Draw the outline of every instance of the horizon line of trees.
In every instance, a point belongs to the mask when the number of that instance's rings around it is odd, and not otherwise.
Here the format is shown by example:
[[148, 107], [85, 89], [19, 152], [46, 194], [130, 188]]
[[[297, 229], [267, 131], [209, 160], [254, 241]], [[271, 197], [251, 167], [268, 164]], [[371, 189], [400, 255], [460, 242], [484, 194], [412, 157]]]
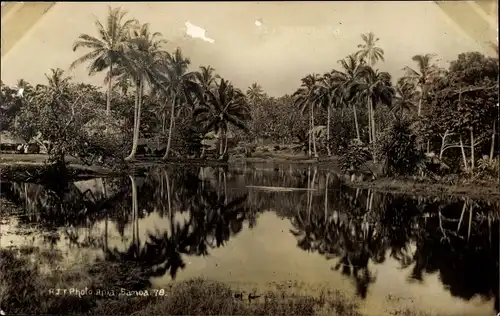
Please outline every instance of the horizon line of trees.
[[[16, 90], [2, 85], [0, 130], [15, 127], [24, 135], [37, 135], [58, 144], [59, 152], [69, 152], [67, 144], [72, 138], [88, 144], [99, 130], [99, 139], [109, 139], [104, 147], [119, 143], [123, 146], [132, 146], [125, 161], [135, 160], [141, 135], [156, 135], [165, 159], [171, 158], [173, 144], [196, 148], [187, 152], [199, 154], [200, 142], [207, 133], [214, 132], [219, 136], [219, 158], [228, 158], [228, 135], [231, 130], [242, 140], [253, 142], [295, 143], [311, 157], [338, 155], [343, 156], [366, 154], [367, 159], [386, 161], [394, 174], [403, 169], [414, 170], [424, 151], [432, 153], [449, 164], [458, 164], [460, 170], [473, 173], [479, 157], [488, 156], [481, 163], [495, 165], [495, 141], [498, 137], [498, 58], [487, 57], [477, 52], [462, 53], [445, 69], [438, 67], [433, 54], [414, 55], [413, 59], [416, 68], [405, 67], [405, 75], [393, 85], [391, 75], [376, 68], [377, 64], [384, 61], [384, 50], [377, 45], [379, 40], [373, 33], [361, 34], [362, 42], [354, 53], [339, 61], [340, 70], [334, 69], [323, 74], [310, 74], [304, 77], [295, 93], [277, 98], [268, 96], [257, 82], [252, 84], [245, 93], [217, 74], [212, 66], [202, 66], [196, 71], [190, 71], [191, 62], [178, 47], [174, 52], [165, 51], [161, 33], [151, 31], [149, 24], [126, 18], [127, 12], [110, 6], [106, 23], [95, 22], [99, 36], [80, 34], [73, 47], [73, 51], [88, 50], [71, 64], [70, 69], [86, 63], [90, 75], [105, 72], [106, 92], [103, 96], [97, 87], [73, 82], [58, 68], [47, 76], [49, 84], [32, 87], [21, 79], [17, 87], [23, 89], [20, 97]], [[93, 125], [94, 133], [83, 141], [77, 134], [89, 121], [100, 122]], [[121, 130], [123, 140], [110, 139], [109, 135], [113, 129]], [[359, 165], [350, 159], [348, 166]], [[100, 107], [105, 102], [105, 111]]]

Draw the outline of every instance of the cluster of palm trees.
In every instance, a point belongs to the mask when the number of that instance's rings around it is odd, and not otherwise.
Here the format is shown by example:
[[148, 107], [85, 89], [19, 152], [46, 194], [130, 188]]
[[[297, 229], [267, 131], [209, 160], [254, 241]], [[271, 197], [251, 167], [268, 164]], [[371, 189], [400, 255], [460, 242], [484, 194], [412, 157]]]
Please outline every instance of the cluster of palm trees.
[[[146, 94], [159, 100], [164, 107], [161, 112], [166, 113], [165, 109], [169, 107], [170, 117], [168, 138], [164, 158], [168, 158], [171, 148], [172, 136], [177, 115], [189, 113], [193, 115], [193, 119], [203, 126], [203, 132], [214, 130], [221, 136], [226, 136], [229, 124], [246, 129], [245, 122], [250, 119], [247, 101], [243, 92], [233, 87], [231, 83], [217, 76], [212, 67], [201, 67], [199, 71], [189, 71], [190, 60], [184, 56], [178, 47], [172, 54], [164, 49], [165, 42], [160, 33], [151, 31], [148, 24], [140, 24], [136, 19], [126, 19], [126, 12], [120, 9], [110, 7], [106, 23], [95, 21], [99, 37], [81, 34], [73, 46], [74, 51], [83, 48], [91, 49], [71, 64], [72, 68], [84, 63], [88, 63], [89, 76], [106, 70], [107, 95], [106, 108], [107, 115], [111, 115], [112, 91], [115, 86], [131, 85], [135, 89], [134, 128], [132, 150], [126, 160], [134, 160], [137, 151], [140, 129], [143, 98]], [[227, 150], [227, 136], [225, 140], [225, 150]], [[163, 113], [164, 123], [166, 118]], [[221, 150], [221, 156], [225, 153]]]
[[[412, 114], [415, 109], [419, 117], [421, 113], [422, 101], [425, 97], [431, 83], [441, 73], [441, 69], [435, 65], [432, 54], [417, 55], [412, 58], [418, 65], [417, 71], [409, 67], [405, 67], [406, 75], [399, 80], [396, 86], [392, 86], [390, 73], [380, 71], [374, 67], [380, 61], [384, 61], [384, 50], [377, 46], [378, 38], [371, 32], [361, 35], [364, 44], [358, 45], [358, 51], [339, 61], [342, 70], [333, 70], [322, 75], [316, 74], [310, 74], [303, 78], [301, 86], [294, 94], [296, 104], [300, 106], [303, 112], [308, 111], [310, 131], [315, 131], [315, 109], [322, 108], [327, 110], [326, 140], [328, 144], [330, 139], [330, 128], [331, 110], [351, 107], [354, 114], [354, 122], [357, 140], [361, 140], [360, 131], [356, 109], [356, 105], [365, 105], [368, 118], [368, 138], [370, 144], [376, 142], [378, 130], [375, 119], [375, 110], [378, 105], [387, 105], [395, 115]], [[316, 132], [309, 132], [309, 157], [314, 151], [314, 156], [318, 157], [316, 145]], [[330, 150], [327, 145], [328, 155], [331, 155]]]

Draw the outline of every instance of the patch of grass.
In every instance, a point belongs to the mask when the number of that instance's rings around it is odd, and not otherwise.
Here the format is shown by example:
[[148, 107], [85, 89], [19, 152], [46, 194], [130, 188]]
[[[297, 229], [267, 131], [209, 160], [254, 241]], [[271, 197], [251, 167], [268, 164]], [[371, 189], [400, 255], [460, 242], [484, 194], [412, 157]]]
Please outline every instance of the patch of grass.
[[262, 294], [253, 301], [249, 302], [247, 297], [235, 298], [235, 294], [229, 286], [219, 282], [201, 279], [195, 279], [175, 284], [168, 292], [168, 296], [150, 304], [145, 308], [134, 313], [135, 316], [158, 315], [284, 315], [297, 316], [307, 315], [356, 316], [361, 315], [356, 311], [357, 306], [348, 300], [338, 292], [322, 295], [318, 298], [310, 296], [286, 296], [285, 292], [270, 291]]
[[[26, 248], [22, 252], [16, 249], [0, 250], [0, 308], [10, 314], [119, 315], [153, 316], [158, 315], [282, 315], [360, 316], [356, 305], [338, 292], [323, 293], [319, 297], [307, 296], [291, 296], [280, 290], [267, 291], [249, 303], [247, 294], [240, 298], [236, 297], [230, 286], [220, 282], [201, 279], [196, 279], [175, 283], [166, 289], [164, 296], [155, 296], [153, 290], [149, 290], [150, 296], [145, 297], [137, 296], [118, 295], [121, 288], [130, 290], [143, 288], [147, 280], [140, 276], [139, 270], [129, 269], [123, 265], [101, 262], [88, 271], [63, 271], [57, 268], [44, 274], [39, 267], [30, 257], [40, 252]], [[71, 288], [94, 290], [92, 295], [74, 295], [53, 292], [58, 290]], [[114, 290], [116, 294], [112, 296], [96, 296], [96, 289]]]

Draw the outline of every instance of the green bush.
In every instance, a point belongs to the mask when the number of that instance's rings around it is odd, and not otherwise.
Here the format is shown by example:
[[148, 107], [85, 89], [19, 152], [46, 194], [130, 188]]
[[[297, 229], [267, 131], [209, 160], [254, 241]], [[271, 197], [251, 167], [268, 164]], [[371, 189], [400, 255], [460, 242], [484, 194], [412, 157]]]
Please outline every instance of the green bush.
[[391, 125], [382, 132], [377, 141], [375, 148], [375, 154], [378, 161], [383, 161], [384, 167], [383, 165], [384, 174], [390, 176], [405, 175], [409, 175], [413, 174], [417, 171], [418, 167], [424, 156], [423, 152], [417, 148], [416, 136], [413, 133], [411, 129], [411, 121], [404, 119], [402, 120], [396, 120], [391, 123]]

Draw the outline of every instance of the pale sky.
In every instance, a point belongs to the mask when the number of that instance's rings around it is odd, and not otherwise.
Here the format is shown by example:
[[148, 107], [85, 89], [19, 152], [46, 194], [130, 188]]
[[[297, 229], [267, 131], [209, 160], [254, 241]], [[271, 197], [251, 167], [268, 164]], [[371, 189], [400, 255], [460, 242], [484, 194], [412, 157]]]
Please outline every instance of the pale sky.
[[[232, 82], [235, 86], [244, 90], [253, 82], [261, 84], [266, 92], [272, 95], [280, 95], [294, 92], [300, 84], [300, 79], [310, 73], [323, 73], [339, 66], [337, 61], [356, 51], [361, 41], [360, 34], [372, 31], [380, 38], [379, 45], [385, 52], [385, 63], [380, 63], [379, 68], [399, 78], [405, 65], [413, 66], [412, 55], [429, 53], [437, 54], [444, 62], [455, 59], [459, 53], [467, 51], [485, 51], [481, 46], [458, 30], [434, 2], [363, 1], [341, 2], [164, 2], [128, 2], [120, 3], [92, 2], [58, 3], [39, 20], [17, 44], [2, 57], [1, 78], [5, 84], [14, 84], [20, 77], [35, 84], [45, 82], [45, 75], [52, 67], [67, 70], [71, 62], [82, 55], [83, 51], [72, 52], [72, 44], [81, 33], [96, 35], [94, 23], [96, 17], [103, 21], [107, 14], [107, 6], [120, 6], [143, 23], [150, 22], [151, 30], [161, 32], [168, 41], [170, 50], [178, 46], [191, 60], [194, 67], [212, 65], [220, 75]], [[70, 74], [77, 80], [101, 86], [103, 75], [88, 77], [85, 66], [81, 66]], [[186, 36], [186, 22], [205, 29], [207, 38], [213, 41]], [[10, 31], [2, 26], [2, 33]]]

